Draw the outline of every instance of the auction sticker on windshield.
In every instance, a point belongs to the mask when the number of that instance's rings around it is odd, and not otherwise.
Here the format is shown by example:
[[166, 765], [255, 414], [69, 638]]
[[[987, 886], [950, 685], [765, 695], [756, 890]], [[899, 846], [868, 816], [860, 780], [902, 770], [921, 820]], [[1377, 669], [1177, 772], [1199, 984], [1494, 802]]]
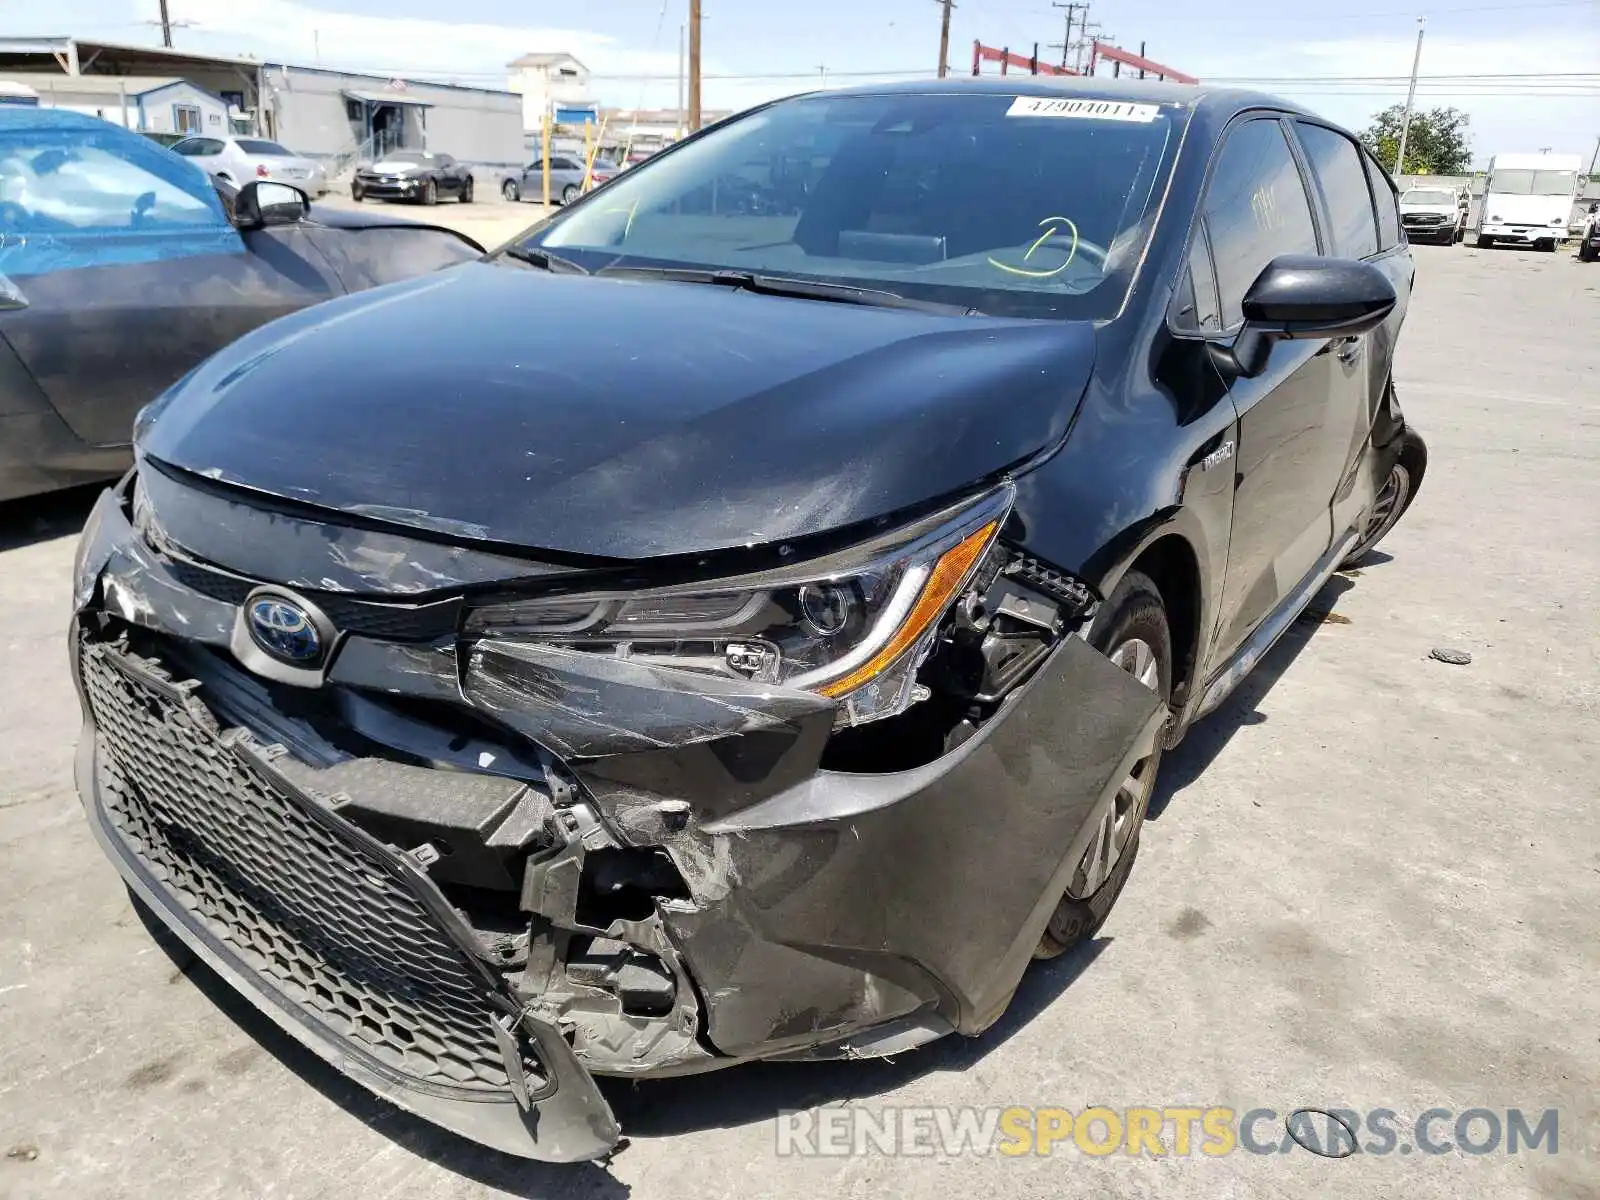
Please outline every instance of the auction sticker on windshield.
[[1021, 96], [1016, 98], [1006, 113], [1007, 117], [1038, 116], [1109, 120], [1138, 123], [1151, 123], [1159, 114], [1159, 105], [1079, 98], [1059, 98], [1028, 96]]

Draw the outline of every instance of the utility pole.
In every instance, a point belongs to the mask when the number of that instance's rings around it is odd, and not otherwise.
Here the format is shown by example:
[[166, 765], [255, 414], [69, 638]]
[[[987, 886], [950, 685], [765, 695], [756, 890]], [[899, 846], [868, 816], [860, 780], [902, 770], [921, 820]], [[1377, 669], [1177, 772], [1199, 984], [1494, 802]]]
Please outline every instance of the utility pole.
[[159, 6], [163, 40], [163, 47], [172, 48], [173, 44], [167, 0], [160, 0]]
[[1074, 1], [1063, 3], [1058, 0], [1052, 0], [1052, 8], [1065, 10], [1065, 27], [1063, 44], [1049, 44], [1048, 49], [1060, 49], [1062, 53], [1061, 64], [1063, 68], [1067, 67], [1069, 54], [1073, 46], [1073, 28], [1078, 11], [1083, 13], [1083, 21], [1087, 21], [1089, 7], [1088, 3]]
[[681, 140], [684, 135], [686, 117], [685, 102], [685, 25], [680, 23], [680, 32], [678, 48], [677, 111], [676, 139]]
[[700, 130], [702, 117], [701, 102], [701, 0], [689, 0], [688, 36], [689, 40], [688, 87], [688, 126], [691, 133]]
[[952, 0], [939, 0], [942, 9], [938, 77], [942, 79], [947, 77], [948, 71], [948, 55], [950, 26], [952, 10], [955, 6]]
[[1418, 31], [1413, 63], [1394, 172], [1396, 179], [1403, 173], [1404, 157], [1412, 115], [1426, 18], [1419, 16], [1417, 20], [1418, 24]]

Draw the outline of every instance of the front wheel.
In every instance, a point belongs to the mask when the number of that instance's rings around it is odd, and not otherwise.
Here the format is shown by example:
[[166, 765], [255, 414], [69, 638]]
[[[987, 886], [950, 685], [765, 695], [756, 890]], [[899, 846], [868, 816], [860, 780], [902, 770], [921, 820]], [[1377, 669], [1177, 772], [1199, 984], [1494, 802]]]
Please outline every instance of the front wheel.
[[438, 202], [438, 192], [437, 181], [430, 179], [425, 182], [422, 194], [422, 203], [427, 206], [435, 206]]
[[1411, 499], [1414, 483], [1410, 469], [1402, 461], [1396, 461], [1378, 494], [1357, 542], [1341, 564], [1341, 569], [1347, 569], [1356, 565], [1393, 529], [1403, 514]]
[[365, 197], [365, 192], [359, 183], [353, 183], [351, 190], [352, 200], [356, 203], [362, 203]]
[[1492, 247], [1494, 243], [1494, 238], [1482, 235], [1478, 235], [1475, 244], [1476, 248], [1483, 249]]
[[576, 184], [570, 184], [562, 191], [562, 205], [573, 205], [581, 196], [581, 189]]
[[[1042, 960], [1057, 957], [1093, 936], [1107, 917], [1130, 874], [1163, 751], [1159, 731], [1148, 753], [1136, 761], [1110, 801], [1095, 817], [1096, 829], [1033, 955]], [[1121, 668], [1168, 703], [1172, 684], [1172, 657], [1170, 633], [1164, 606], [1154, 582], [1140, 572], [1130, 571], [1122, 580], [1091, 627], [1089, 642]]]
[[460, 203], [472, 203], [474, 199], [474, 182], [472, 178], [468, 177], [463, 184], [459, 196]]
[[514, 203], [520, 201], [520, 190], [517, 183], [512, 180], [506, 180], [503, 185], [502, 192], [504, 199], [508, 202]]

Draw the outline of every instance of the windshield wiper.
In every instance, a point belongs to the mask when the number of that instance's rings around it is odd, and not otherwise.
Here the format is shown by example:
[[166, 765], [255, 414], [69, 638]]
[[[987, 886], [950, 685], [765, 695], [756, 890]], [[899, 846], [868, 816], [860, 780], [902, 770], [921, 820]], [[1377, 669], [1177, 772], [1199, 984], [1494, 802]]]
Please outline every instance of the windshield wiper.
[[719, 285], [760, 294], [918, 311], [943, 315], [967, 316], [973, 314], [973, 309], [963, 306], [910, 298], [890, 291], [824, 281], [764, 274], [737, 270], [641, 266], [614, 266], [602, 268], [596, 273], [608, 276], [638, 276], [680, 282]]
[[552, 253], [539, 247], [512, 246], [502, 252], [507, 256], [536, 268], [547, 270], [588, 275], [590, 271], [574, 261]]

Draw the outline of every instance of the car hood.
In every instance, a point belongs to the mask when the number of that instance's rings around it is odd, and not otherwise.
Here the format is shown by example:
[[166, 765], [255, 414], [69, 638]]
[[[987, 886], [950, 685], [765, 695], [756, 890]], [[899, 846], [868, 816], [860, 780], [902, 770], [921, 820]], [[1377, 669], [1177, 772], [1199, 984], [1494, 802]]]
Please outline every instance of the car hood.
[[1091, 324], [954, 316], [775, 297], [698, 284], [558, 275], [519, 266], [475, 263], [308, 309], [256, 331], [210, 359], [145, 411], [137, 435], [141, 452], [178, 468], [284, 499], [468, 539], [612, 558], [642, 558], [761, 544], [841, 528], [948, 496], [996, 476], [1063, 440], [1094, 363]]

